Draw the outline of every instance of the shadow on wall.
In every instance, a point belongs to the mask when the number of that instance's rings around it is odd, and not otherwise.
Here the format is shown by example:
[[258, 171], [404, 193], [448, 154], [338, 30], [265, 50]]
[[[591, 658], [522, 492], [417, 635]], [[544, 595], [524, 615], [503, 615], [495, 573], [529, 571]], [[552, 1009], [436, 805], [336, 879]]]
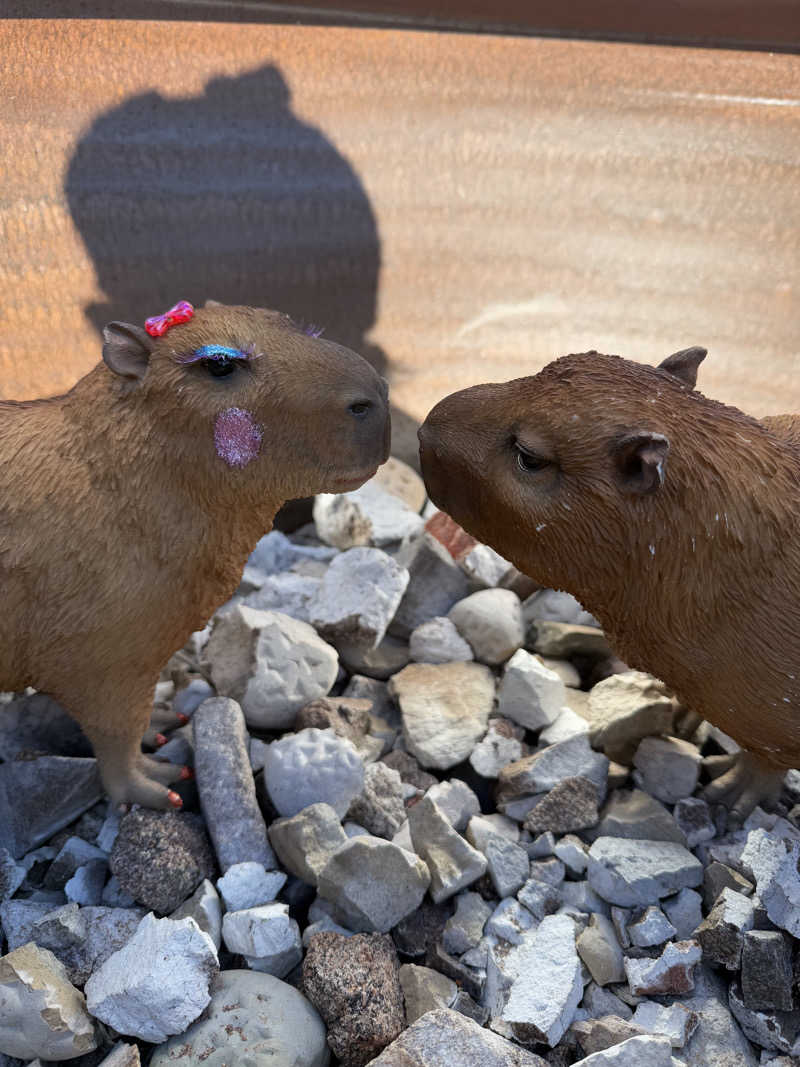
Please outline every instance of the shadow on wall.
[[112, 318], [139, 322], [184, 298], [199, 305], [209, 297], [225, 303], [265, 306], [285, 311], [298, 320], [324, 325], [326, 335], [367, 355], [380, 371], [385, 369], [386, 356], [363, 340], [374, 321], [381, 255], [376, 220], [360, 180], [348, 162], [321, 132], [292, 115], [290, 90], [279, 69], [269, 65], [252, 73], [209, 81], [202, 95], [176, 100], [151, 92], [137, 96], [97, 118], [77, 145], [68, 168], [65, 189], [72, 217], [89, 251], [107, 302], [88, 306], [85, 312], [98, 331]]

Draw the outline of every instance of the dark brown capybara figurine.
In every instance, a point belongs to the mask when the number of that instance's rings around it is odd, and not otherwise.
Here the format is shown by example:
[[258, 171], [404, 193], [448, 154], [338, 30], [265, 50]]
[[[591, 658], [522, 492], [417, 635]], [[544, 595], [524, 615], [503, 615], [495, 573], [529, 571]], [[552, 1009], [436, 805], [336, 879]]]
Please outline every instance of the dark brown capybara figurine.
[[781, 772], [800, 763], [800, 417], [780, 416], [758, 420], [695, 392], [697, 368], [706, 350], [694, 347], [670, 356], [657, 368], [594, 352], [567, 356], [546, 366], [539, 374], [501, 384], [481, 384], [450, 395], [433, 408], [419, 432], [422, 469], [431, 499], [468, 531], [490, 545], [541, 584], [570, 592], [600, 620], [614, 649], [626, 663], [663, 679], [687, 706], [732, 736], [749, 754], [730, 761], [729, 769], [706, 788], [706, 799], [727, 804], [739, 818], [779, 789]]
[[154, 808], [180, 807], [180, 797], [168, 788], [182, 770], [144, 757], [139, 746], [152, 712], [154, 687], [164, 663], [237, 587], [247, 557], [286, 499], [355, 489], [388, 457], [390, 433], [386, 383], [360, 355], [298, 328], [287, 316], [263, 309], [209, 305], [196, 311], [183, 302], [142, 327], [116, 322], [104, 329], [103, 360], [65, 395], [43, 400], [0, 403], [0, 690], [20, 690], [29, 685], [52, 695], [76, 718], [93, 745], [105, 788], [115, 804], [136, 803]]

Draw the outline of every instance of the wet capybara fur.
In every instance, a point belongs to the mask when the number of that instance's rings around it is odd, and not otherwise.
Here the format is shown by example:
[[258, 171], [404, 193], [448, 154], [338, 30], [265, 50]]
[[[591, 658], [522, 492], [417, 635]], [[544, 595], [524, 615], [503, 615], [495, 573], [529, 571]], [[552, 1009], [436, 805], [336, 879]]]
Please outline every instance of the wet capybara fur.
[[155, 339], [139, 326], [114, 322], [104, 329], [103, 360], [63, 397], [0, 405], [0, 690], [18, 691], [30, 685], [55, 697], [80, 724], [94, 747], [103, 783], [115, 804], [134, 802], [158, 809], [181, 803], [168, 786], [180, 776], [180, 768], [149, 760], [139, 748], [153, 709], [153, 691], [163, 665], [237, 588], [246, 559], [286, 499], [357, 488], [387, 458], [390, 434], [386, 384], [360, 355], [299, 329], [286, 315], [261, 309], [215, 305], [196, 310], [193, 318]]
[[800, 417], [782, 416], [758, 420], [695, 391], [696, 372], [706, 350], [694, 347], [672, 355], [657, 368], [594, 352], [566, 356], [546, 366], [539, 374], [502, 384], [483, 384], [447, 396], [431, 411], [419, 432], [422, 469], [432, 500], [468, 530], [543, 585], [571, 592], [601, 622], [615, 651], [628, 664], [662, 678], [690, 709], [725, 731], [756, 759], [731, 760], [731, 769], [708, 788], [707, 797], [729, 803], [740, 815], [765, 795], [779, 770], [800, 765]]

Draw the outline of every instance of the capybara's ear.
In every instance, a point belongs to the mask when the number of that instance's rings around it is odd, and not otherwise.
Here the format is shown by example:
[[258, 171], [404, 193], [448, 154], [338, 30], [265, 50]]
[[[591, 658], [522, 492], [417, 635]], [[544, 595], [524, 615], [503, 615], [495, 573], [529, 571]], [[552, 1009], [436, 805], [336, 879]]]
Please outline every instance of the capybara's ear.
[[103, 336], [104, 340], [102, 352], [103, 360], [115, 374], [133, 380], [142, 378], [147, 370], [153, 342], [151, 338], [144, 329], [135, 325], [121, 322], [112, 322], [103, 327]]
[[669, 441], [663, 434], [646, 431], [636, 431], [616, 440], [614, 447], [614, 456], [622, 486], [626, 491], [641, 495], [655, 492], [664, 484], [666, 462], [669, 449]]
[[691, 389], [696, 387], [697, 372], [699, 365], [707, 355], [707, 349], [699, 346], [695, 346], [676, 352], [669, 356], [659, 364], [659, 369], [663, 369], [679, 379]]

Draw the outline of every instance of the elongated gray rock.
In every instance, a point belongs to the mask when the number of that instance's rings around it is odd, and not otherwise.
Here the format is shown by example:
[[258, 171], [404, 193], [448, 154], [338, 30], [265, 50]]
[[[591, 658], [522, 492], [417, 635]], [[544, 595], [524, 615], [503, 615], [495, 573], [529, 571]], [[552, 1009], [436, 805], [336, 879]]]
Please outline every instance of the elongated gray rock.
[[248, 735], [242, 710], [233, 699], [215, 698], [205, 701], [195, 712], [192, 719], [196, 755], [195, 773], [201, 806], [222, 872], [235, 864], [249, 861], [258, 863], [268, 869], [276, 869], [277, 862], [267, 839], [266, 825], [256, 799], [254, 782], [248, 755]]
[[87, 1012], [84, 997], [70, 982], [65, 968], [51, 952], [28, 943], [0, 958], [0, 1055], [14, 1056], [26, 1060], [37, 1057], [47, 1060], [72, 1059], [97, 1048], [95, 1025]]
[[644, 906], [684, 888], [691, 888], [700, 884], [703, 874], [702, 864], [684, 847], [673, 842], [645, 841], [600, 837], [593, 843], [588, 855], [588, 880], [592, 889], [610, 903], [625, 906]]
[[125, 946], [108, 958], [87, 982], [85, 992], [90, 1013], [121, 1033], [155, 1043], [162, 1042], [172, 1035], [182, 1033], [199, 1015], [210, 1001], [210, 985], [219, 968], [216, 950], [210, 937], [201, 931], [193, 919], [156, 919], [151, 913], [143, 918], [135, 934]]

